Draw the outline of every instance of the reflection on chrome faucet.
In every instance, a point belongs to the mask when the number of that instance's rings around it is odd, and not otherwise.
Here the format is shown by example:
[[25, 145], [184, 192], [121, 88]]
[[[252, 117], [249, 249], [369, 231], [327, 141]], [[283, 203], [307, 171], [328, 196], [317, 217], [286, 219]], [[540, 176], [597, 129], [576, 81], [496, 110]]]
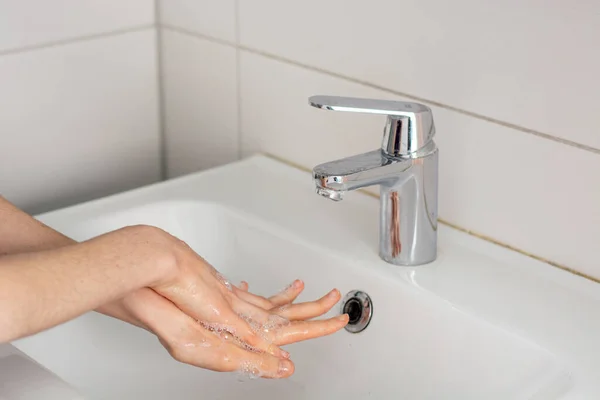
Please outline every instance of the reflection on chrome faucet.
[[397, 265], [413, 266], [428, 263], [437, 258], [437, 222], [438, 150], [433, 140], [435, 130], [431, 109], [418, 103], [323, 96], [314, 96], [309, 99], [311, 106], [329, 110], [383, 114], [388, 116], [381, 149], [318, 165], [312, 170], [317, 193], [335, 201], [341, 200], [346, 192], [373, 185], [380, 185], [380, 255], [385, 261]]

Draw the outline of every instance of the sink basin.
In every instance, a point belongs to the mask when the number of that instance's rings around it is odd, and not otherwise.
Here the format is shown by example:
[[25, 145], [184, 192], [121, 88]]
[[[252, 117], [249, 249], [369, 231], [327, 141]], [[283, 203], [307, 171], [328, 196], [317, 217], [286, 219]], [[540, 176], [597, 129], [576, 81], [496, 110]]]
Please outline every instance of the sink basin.
[[49, 371], [9, 344], [0, 344], [0, 399], [5, 400], [35, 400], [39, 399], [52, 400], [81, 400], [82, 398], [74, 389]]
[[[413, 269], [388, 265], [377, 257], [377, 201], [360, 193], [336, 205], [313, 194], [310, 175], [261, 156], [238, 163], [39, 216], [42, 221], [80, 241], [131, 224], [155, 225], [182, 239], [232, 281], [248, 280], [254, 293], [273, 294], [297, 277], [306, 281], [306, 289], [298, 301], [317, 298], [335, 286], [344, 294], [356, 288], [369, 294], [373, 301], [373, 318], [366, 330], [356, 334], [342, 331], [331, 336], [288, 346], [297, 372], [288, 380], [240, 380], [238, 375], [206, 371], [173, 361], [152, 334], [93, 312], [45, 332], [14, 342], [15, 346], [60, 377], [89, 399], [267, 399], [274, 398], [297, 399], [369, 398], [380, 399], [565, 399], [576, 393], [573, 376], [575, 357], [559, 356], [564, 348], [549, 349], [525, 329], [501, 323], [498, 312], [483, 316], [481, 307], [475, 294], [452, 301], [451, 278], [438, 282], [436, 272], [464, 268], [468, 260], [482, 260], [481, 253], [453, 243], [453, 235], [464, 241], [478, 240], [446, 227], [440, 227], [440, 256], [433, 264]], [[506, 297], [496, 309], [513, 306]]]

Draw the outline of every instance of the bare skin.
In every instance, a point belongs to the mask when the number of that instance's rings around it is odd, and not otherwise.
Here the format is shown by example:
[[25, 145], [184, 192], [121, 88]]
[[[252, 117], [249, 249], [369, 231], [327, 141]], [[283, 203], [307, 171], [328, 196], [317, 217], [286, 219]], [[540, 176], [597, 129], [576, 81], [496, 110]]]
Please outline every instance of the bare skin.
[[[215, 269], [180, 240], [157, 228], [146, 226], [127, 227], [81, 243], [76, 242], [44, 225], [0, 197], [0, 333], [0, 343], [33, 334], [67, 321], [89, 311], [94, 310], [137, 326], [155, 334], [172, 356], [179, 361], [215, 371], [233, 371], [249, 367], [265, 377], [278, 378], [290, 376], [295, 370], [287, 352], [278, 346], [335, 333], [348, 323], [347, 315], [324, 320], [310, 320], [329, 311], [340, 299], [340, 291], [334, 290], [319, 300], [296, 304], [292, 303], [305, 287], [301, 281], [296, 281], [281, 293], [267, 299], [249, 292], [246, 282], [237, 287], [227, 284]], [[274, 320], [282, 322], [263, 332], [255, 328]]]

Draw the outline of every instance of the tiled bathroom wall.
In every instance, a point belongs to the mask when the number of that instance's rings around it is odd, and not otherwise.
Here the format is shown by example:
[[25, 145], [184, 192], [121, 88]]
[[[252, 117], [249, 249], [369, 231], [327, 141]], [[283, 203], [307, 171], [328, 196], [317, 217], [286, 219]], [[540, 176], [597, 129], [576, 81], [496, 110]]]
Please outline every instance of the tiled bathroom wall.
[[[440, 151], [440, 217], [447, 222], [587, 274], [600, 277], [600, 263], [594, 252], [600, 238], [600, 136], [595, 130], [595, 118], [600, 102], [600, 58], [596, 38], [600, 36], [600, 5], [590, 0], [569, 5], [559, 1], [513, 0], [497, 3], [460, 0], [450, 3], [438, 1], [342, 0], [292, 2], [271, 0], [179, 0], [80, 1], [0, 0], [0, 193], [30, 212], [45, 211], [160, 180], [162, 155], [166, 155], [166, 173], [171, 177], [223, 164], [257, 152], [266, 152], [308, 168], [318, 163], [379, 147], [383, 117], [329, 113], [307, 107], [307, 97], [316, 93], [419, 101], [433, 108]], [[162, 94], [162, 137], [159, 110], [159, 87]]]
[[92, 0], [88, 1], [68, 0], [45, 1], [41, 0], [0, 0], [0, 194], [31, 212], [38, 212], [71, 204], [160, 180], [160, 148], [155, 15], [155, 2], [151, 0]]
[[237, 0], [159, 0], [159, 14], [168, 176], [174, 176], [222, 164], [258, 152], [267, 152], [309, 169], [316, 164], [379, 147], [384, 117], [340, 114], [312, 109], [307, 104], [308, 95], [325, 94], [419, 101], [433, 108], [440, 151], [440, 217], [445, 221], [586, 274], [600, 278], [600, 260], [595, 251], [600, 243], [600, 137], [595, 120], [600, 109], [600, 56], [597, 39], [600, 35], [600, 3], [590, 1], [567, 3], [558, 1], [508, 0], [503, 2], [402, 0], [331, 0], [325, 1]]

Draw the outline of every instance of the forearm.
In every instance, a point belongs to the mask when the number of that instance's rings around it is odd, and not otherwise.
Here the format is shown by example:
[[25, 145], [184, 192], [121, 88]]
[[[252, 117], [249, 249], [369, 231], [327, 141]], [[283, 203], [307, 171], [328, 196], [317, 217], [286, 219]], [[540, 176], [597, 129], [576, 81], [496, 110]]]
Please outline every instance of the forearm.
[[26, 213], [22, 211], [0, 196], [0, 256], [10, 254], [47, 250], [75, 243], [76, 242], [40, 222], [35, 219]]
[[[70, 274], [81, 273], [82, 264], [76, 269], [72, 260], [65, 262], [58, 271], [55, 264], [46, 264], [48, 255], [54, 260], [61, 255], [45, 251], [75, 244], [75, 241], [45, 225], [19, 209], [0, 196], [0, 264], [6, 266], [15, 259], [1, 256], [12, 254], [38, 252], [45, 252], [39, 255], [21, 255], [9, 270], [5, 268], [0, 276], [0, 342], [27, 335], [58, 324], [92, 309], [105, 314], [139, 325], [137, 321], [131, 319], [118, 303], [110, 300], [127, 295], [127, 287], [136, 287], [142, 284], [143, 279], [129, 285], [113, 285], [101, 277], [97, 278], [95, 287], [101, 293], [92, 293], [84, 287], [79, 287], [82, 282], [71, 282], [74, 277], [65, 273], [71, 268]], [[39, 266], [48, 266], [37, 271], [31, 264], [39, 261], [43, 258]], [[36, 278], [27, 283], [26, 278], [32, 275]], [[85, 301], [76, 297], [78, 293], [85, 297]], [[21, 271], [16, 271], [18, 265], [25, 268]], [[106, 290], [105, 285], [109, 285], [114, 291]], [[88, 279], [92, 279], [93, 274], [91, 270]], [[100, 267], [100, 263], [94, 263], [96, 267]], [[145, 278], [150, 278], [151, 272]]]
[[173, 267], [174, 261], [169, 250], [170, 245], [156, 228], [144, 227], [132, 227], [101, 236], [80, 244], [64, 246], [56, 249], [37, 252], [16, 254], [0, 257], [0, 342], [8, 341], [46, 329], [76, 317], [101, 305], [118, 299], [137, 289], [152, 285], [165, 277]]

